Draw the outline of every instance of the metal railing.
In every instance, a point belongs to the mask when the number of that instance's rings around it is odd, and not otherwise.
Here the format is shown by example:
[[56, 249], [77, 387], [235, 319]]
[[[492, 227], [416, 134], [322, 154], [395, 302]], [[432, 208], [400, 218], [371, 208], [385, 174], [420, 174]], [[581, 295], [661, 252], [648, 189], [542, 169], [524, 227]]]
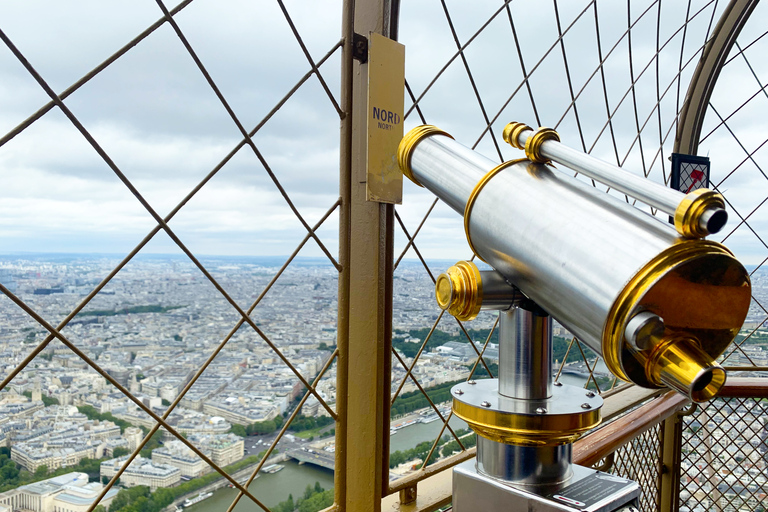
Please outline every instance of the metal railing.
[[[7, 150], [11, 142], [39, 123], [49, 111], [55, 110], [63, 115], [110, 171], [125, 187], [156, 224], [99, 283], [57, 324], [50, 323], [28, 302], [0, 283], [0, 291], [48, 333], [0, 383], [0, 390], [5, 388], [56, 339], [125, 396], [151, 419], [154, 425], [89, 507], [89, 512], [95, 509], [159, 429], [168, 432], [228, 481], [239, 492], [227, 510], [232, 510], [244, 495], [262, 510], [270, 510], [248, 487], [266, 462], [309, 397], [315, 398], [330, 417], [338, 419], [339, 415], [314, 388], [338, 358], [339, 350], [335, 349], [315, 378], [305, 377], [264, 330], [259, 327], [253, 317], [260, 303], [311, 239], [336, 270], [342, 271], [341, 265], [318, 235], [318, 231], [332, 215], [337, 214], [342, 204], [341, 199], [332, 199], [318, 221], [311, 226], [300, 204], [292, 199], [283, 184], [287, 172], [269, 163], [255, 137], [271, 130], [269, 124], [281, 108], [295, 100], [297, 91], [307, 90], [307, 84], [316, 81], [322, 89], [329, 105], [339, 120], [346, 115], [321, 70], [328, 62], [338, 58], [345, 43], [337, 37], [321, 58], [313, 56], [294, 21], [295, 8], [289, 9], [282, 0], [276, 2], [281, 18], [273, 21], [287, 25], [288, 35], [280, 44], [298, 46], [306, 72], [288, 88], [284, 96], [268, 107], [267, 112], [256, 125], [249, 129], [207, 67], [211, 62], [204, 62], [187, 36], [181, 14], [197, 8], [193, 0], [186, 0], [171, 8], [161, 0], [156, 0], [157, 20], [61, 92], [56, 92], [53, 85], [37, 67], [35, 60], [24, 52], [0, 21], [0, 40], [49, 100], [10, 131], [0, 137], [0, 152]], [[239, 134], [240, 140], [230, 148], [221, 152], [220, 161], [163, 217], [124, 171], [119, 159], [106, 149], [87, 121], [69, 106], [69, 98], [99, 77], [123, 62], [135, 47], [148, 44], [162, 30], [170, 30], [219, 104], [222, 112]], [[65, 334], [65, 329], [160, 232], [164, 233], [198, 270], [236, 314], [238, 318], [197, 370], [187, 379], [183, 388], [161, 413], [155, 411], [132, 393], [81, 348], [71, 334]], [[192, 442], [178, 432], [168, 421], [170, 415], [242, 326], [252, 331], [274, 354], [303, 386], [302, 398], [245, 482], [236, 480]], [[253, 153], [256, 173], [263, 173], [272, 188], [271, 193], [282, 201], [291, 212], [291, 216], [302, 226], [304, 234], [290, 255], [248, 307], [242, 307], [188, 246], [184, 239], [170, 224], [180, 211], [192, 209], [187, 205], [203, 190], [209, 190], [210, 182], [228, 166], [241, 149]], [[75, 159], [60, 162], [71, 168], [78, 167]], [[286, 311], [292, 310], [291, 304], [284, 304]], [[12, 252], [15, 247], [4, 247]]]
[[680, 463], [676, 468], [680, 474], [678, 510], [706, 510], [735, 512], [750, 511], [765, 511], [768, 504], [768, 420], [768, 379], [745, 379], [729, 384], [720, 397], [704, 405], [692, 407], [680, 416], [681, 434], [679, 439], [681, 456]]

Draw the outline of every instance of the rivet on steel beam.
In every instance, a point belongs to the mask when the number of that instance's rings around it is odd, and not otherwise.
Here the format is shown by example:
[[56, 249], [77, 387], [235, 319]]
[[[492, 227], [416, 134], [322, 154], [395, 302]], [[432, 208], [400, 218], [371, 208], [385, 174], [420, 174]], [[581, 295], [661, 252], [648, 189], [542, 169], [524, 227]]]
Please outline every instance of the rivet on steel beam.
[[583, 403], [581, 406], [582, 409], [590, 409], [591, 407], [591, 405], [587, 403]]

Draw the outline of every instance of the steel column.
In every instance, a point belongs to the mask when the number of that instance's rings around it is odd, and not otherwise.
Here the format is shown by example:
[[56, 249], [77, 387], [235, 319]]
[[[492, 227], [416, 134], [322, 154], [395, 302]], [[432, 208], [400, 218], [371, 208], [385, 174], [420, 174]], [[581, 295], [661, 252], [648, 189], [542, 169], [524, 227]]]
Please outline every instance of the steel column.
[[392, 0], [345, 0], [343, 30], [345, 42], [342, 69], [342, 102], [345, 114], [341, 129], [341, 194], [343, 203], [340, 218], [340, 257], [343, 268], [339, 281], [338, 345], [339, 353], [337, 400], [340, 420], [337, 428], [336, 487], [336, 502], [339, 510], [354, 512], [378, 512], [387, 478], [388, 431], [392, 293], [393, 231], [393, 206], [366, 201], [366, 158], [367, 64], [352, 59], [352, 44], [354, 32], [367, 37], [373, 31], [391, 38]]

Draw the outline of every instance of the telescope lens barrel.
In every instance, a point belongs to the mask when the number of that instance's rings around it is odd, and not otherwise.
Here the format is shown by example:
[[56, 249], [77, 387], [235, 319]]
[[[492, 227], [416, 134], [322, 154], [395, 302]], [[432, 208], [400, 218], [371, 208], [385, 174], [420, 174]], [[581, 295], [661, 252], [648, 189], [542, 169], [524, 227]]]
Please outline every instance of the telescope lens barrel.
[[637, 355], [638, 359], [645, 364], [649, 380], [659, 385], [665, 385], [679, 392], [695, 402], [704, 402], [709, 400], [717, 394], [726, 381], [726, 374], [724, 369], [716, 363], [712, 362], [710, 357], [702, 351], [696, 340], [686, 337], [671, 337], [662, 340], [648, 356], [643, 353]]
[[703, 212], [699, 220], [700, 229], [709, 233], [718, 233], [726, 224], [728, 217], [727, 212], [723, 209], [711, 209]]
[[678, 191], [630, 173], [619, 167], [572, 148], [560, 143], [559, 135], [553, 130], [546, 128], [535, 130], [524, 124], [515, 122], [507, 125], [503, 131], [503, 139], [515, 148], [524, 149], [528, 158], [533, 162], [544, 163], [551, 161], [569, 168], [639, 200], [674, 217], [676, 230], [685, 238], [700, 238], [719, 232], [727, 221], [727, 213], [724, 208], [724, 201], [721, 195], [707, 189], [700, 189], [686, 195]]

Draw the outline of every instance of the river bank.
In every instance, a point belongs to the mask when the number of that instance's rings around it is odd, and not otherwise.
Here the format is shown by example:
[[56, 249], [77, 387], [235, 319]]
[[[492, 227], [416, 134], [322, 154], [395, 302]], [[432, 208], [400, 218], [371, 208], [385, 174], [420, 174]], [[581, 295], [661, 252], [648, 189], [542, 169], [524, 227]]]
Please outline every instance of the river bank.
[[[285, 454], [279, 454], [284, 457], [282, 464], [285, 469], [273, 474], [260, 474], [248, 489], [268, 507], [272, 507], [285, 500], [291, 495], [295, 498], [302, 495], [308, 484], [313, 487], [316, 481], [325, 489], [333, 488], [333, 472], [310, 464], [301, 465], [287, 458]], [[390, 453], [408, 450], [422, 442], [435, 440], [443, 428], [443, 423], [438, 419], [430, 421], [434, 411], [429, 407], [392, 420], [392, 426], [408, 424], [399, 428], [389, 437]], [[203, 512], [207, 510], [226, 510], [238, 493], [237, 489], [226, 488], [227, 481], [223, 478], [216, 482], [221, 484], [211, 497], [186, 509], [190, 512]], [[561, 375], [559, 380], [566, 384], [583, 387], [587, 378], [581, 375], [568, 373]], [[247, 498], [242, 498], [233, 512], [257, 512], [261, 509]], [[468, 428], [465, 422], [453, 416], [448, 424], [455, 430]], [[247, 477], [255, 466], [241, 471]], [[202, 489], [184, 498], [197, 496], [199, 492], [209, 492]], [[278, 457], [268, 460], [265, 466], [275, 463]], [[437, 404], [441, 410], [448, 407], [449, 403]], [[446, 428], [441, 435], [451, 435]]]
[[[316, 481], [325, 489], [333, 489], [334, 476], [332, 471], [321, 468], [308, 464], [300, 465], [294, 461], [288, 460], [280, 463], [285, 468], [278, 472], [273, 474], [260, 473], [247, 489], [267, 506], [273, 507], [293, 494], [294, 500], [303, 494], [307, 486], [314, 487]], [[212, 497], [185, 509], [185, 512], [203, 512], [209, 510], [227, 510], [239, 491], [225, 486], [215, 491]], [[247, 497], [242, 497], [232, 512], [261, 512], [260, 508]]]
[[[209, 492], [214, 492], [225, 487], [231, 483], [225, 477], [221, 477], [210, 484], [185, 495], [179, 497], [172, 503], [164, 509], [167, 512], [175, 511], [179, 505], [183, 504], [188, 499], [193, 498], [201, 494], [205, 494]], [[234, 479], [239, 482], [243, 482], [247, 480], [258, 465], [258, 462], [241, 469], [231, 474]], [[272, 464], [282, 463], [288, 460], [287, 455], [281, 453], [267, 460], [264, 465], [264, 468]], [[199, 505], [195, 505], [187, 510], [191, 510]]]

